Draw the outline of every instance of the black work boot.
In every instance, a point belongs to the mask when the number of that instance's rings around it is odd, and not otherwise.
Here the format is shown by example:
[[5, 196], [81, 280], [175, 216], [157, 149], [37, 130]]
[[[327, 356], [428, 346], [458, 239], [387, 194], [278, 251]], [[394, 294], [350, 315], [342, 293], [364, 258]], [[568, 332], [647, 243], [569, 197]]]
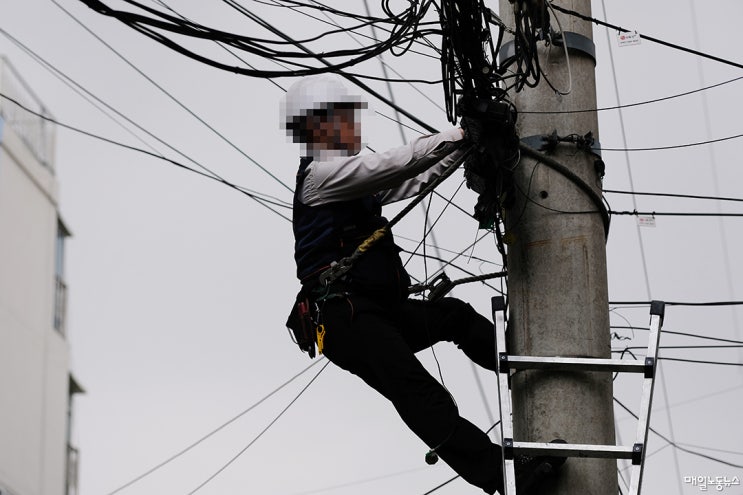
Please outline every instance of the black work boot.
[[[556, 476], [558, 470], [566, 462], [566, 457], [556, 456], [517, 456], [514, 463], [516, 483], [516, 491], [517, 495], [536, 495], [538, 489], [546, 479]], [[566, 443], [564, 440], [556, 439], [549, 443]]]

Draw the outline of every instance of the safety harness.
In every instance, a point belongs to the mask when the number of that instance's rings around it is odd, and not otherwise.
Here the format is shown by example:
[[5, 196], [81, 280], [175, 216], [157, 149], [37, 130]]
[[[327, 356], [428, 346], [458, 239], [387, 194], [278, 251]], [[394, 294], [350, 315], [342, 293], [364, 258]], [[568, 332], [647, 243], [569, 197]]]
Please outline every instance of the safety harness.
[[[381, 239], [389, 233], [392, 227], [396, 224], [416, 206], [442, 182], [452, 174], [468, 157], [474, 149], [475, 145], [469, 145], [465, 151], [440, 175], [423, 189], [409, 204], [384, 226], [378, 229], [360, 244], [351, 255], [331, 263], [330, 267], [320, 274], [319, 281], [322, 286], [328, 286], [348, 273], [358, 259]], [[427, 155], [422, 159], [434, 163], [438, 162], [462, 146], [463, 141], [446, 142], [446, 143]]]

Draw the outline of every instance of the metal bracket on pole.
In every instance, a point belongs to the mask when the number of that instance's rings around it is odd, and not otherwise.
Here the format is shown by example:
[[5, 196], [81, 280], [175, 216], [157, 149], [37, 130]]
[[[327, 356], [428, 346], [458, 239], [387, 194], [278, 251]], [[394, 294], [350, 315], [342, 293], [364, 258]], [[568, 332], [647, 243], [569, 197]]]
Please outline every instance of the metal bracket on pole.
[[[582, 53], [592, 59], [594, 64], [596, 63], [596, 51], [594, 42], [589, 38], [577, 33], [571, 32], [564, 32], [562, 36], [556, 36], [551, 39], [555, 46], [563, 46], [563, 39], [569, 51]], [[503, 65], [511, 58], [515, 57], [515, 45], [512, 40], [502, 44], [501, 48], [498, 54], [499, 64]]]
[[[548, 135], [534, 135], [519, 138], [521, 142], [538, 151], [551, 151], [550, 136]], [[599, 139], [593, 139], [590, 145], [590, 149], [581, 147], [580, 149], [584, 149], [586, 151], [590, 151], [590, 153], [599, 158], [602, 158], [601, 151], [601, 145]]]

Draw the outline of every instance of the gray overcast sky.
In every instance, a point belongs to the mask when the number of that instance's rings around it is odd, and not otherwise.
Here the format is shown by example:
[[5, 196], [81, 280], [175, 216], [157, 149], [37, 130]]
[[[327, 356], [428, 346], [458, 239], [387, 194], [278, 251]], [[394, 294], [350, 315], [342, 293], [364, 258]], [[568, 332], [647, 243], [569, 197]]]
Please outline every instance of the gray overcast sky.
[[[63, 215], [74, 235], [69, 244], [66, 273], [70, 289], [69, 331], [74, 373], [88, 392], [76, 400], [76, 442], [81, 449], [81, 494], [106, 494], [142, 473], [241, 412], [311, 363], [290, 341], [282, 322], [296, 292], [290, 223], [239, 193], [158, 160], [58, 129], [56, 163]], [[190, 157], [237, 184], [290, 201], [290, 192], [182, 109], [82, 27], [87, 27], [258, 163], [291, 187], [298, 153], [278, 128], [279, 89], [270, 82], [218, 71], [171, 52], [112, 19], [98, 15], [76, 0], [0, 0], [0, 27], [97, 96]], [[427, 448], [407, 430], [390, 406], [361, 382], [331, 365], [271, 429], [198, 494], [400, 493], [421, 495], [453, 475], [442, 462], [430, 468], [422, 461]], [[633, 216], [615, 216], [608, 244], [610, 300], [724, 301], [742, 299], [741, 218], [656, 217], [656, 226], [637, 228]], [[736, 367], [663, 361], [654, 404], [652, 426], [686, 448], [743, 465], [741, 417], [743, 372]], [[709, 146], [650, 152], [605, 152], [607, 189], [629, 190], [631, 169], [635, 190], [742, 197], [741, 140], [732, 140]], [[743, 63], [735, 37], [743, 14], [739, 0], [680, 1], [594, 0], [593, 14], [620, 26]], [[642, 148], [695, 142], [741, 134], [741, 81], [698, 94], [623, 111], [627, 147]], [[610, 31], [619, 97], [623, 104], [663, 97], [739, 77], [740, 70], [647, 42], [619, 49]], [[188, 494], [239, 452], [284, 408], [324, 363], [319, 365], [187, 455], [120, 493], [129, 494]], [[135, 146], [144, 146], [30, 58], [6, 37], [0, 35], [0, 47], [58, 120]], [[700, 489], [682, 481], [684, 476], [743, 476], [743, 470], [681, 452], [651, 433], [645, 479], [646, 493], [697, 493]], [[490, 425], [488, 409], [498, 409], [494, 376], [478, 371], [486, 392], [487, 408], [478, 390], [471, 365], [450, 345], [435, 346], [446, 383], [466, 417], [485, 429]], [[736, 309], [669, 307], [665, 329], [743, 341], [741, 311]], [[736, 204], [657, 198], [607, 195], [614, 210], [743, 212]], [[174, 0], [167, 3], [186, 16], [226, 30], [244, 32], [254, 26], [219, 1]], [[440, 247], [459, 252], [476, 238], [476, 224], [457, 210], [448, 210], [435, 236]], [[599, 107], [617, 104], [606, 30], [595, 27]], [[448, 125], [443, 111], [405, 84], [396, 84], [394, 97], [407, 109], [440, 129]], [[241, 2], [294, 35], [325, 29], [314, 21], [254, 2]], [[384, 60], [406, 77], [438, 78], [438, 60], [410, 53], [401, 58], [386, 56]], [[367, 142], [378, 150], [402, 144], [397, 125], [378, 115], [367, 122]], [[741, 363], [742, 355], [737, 349], [665, 350], [664, 356]], [[624, 148], [617, 111], [600, 112], [600, 141], [606, 148]], [[647, 325], [647, 308], [615, 308], [612, 325]], [[639, 382], [618, 379], [614, 395], [636, 412], [640, 393]], [[487, 314], [491, 291], [481, 285], [457, 289], [456, 293]], [[397, 233], [418, 240], [424, 227], [421, 214], [402, 222]], [[619, 409], [616, 417], [622, 443], [632, 443], [635, 423]], [[647, 344], [643, 331], [615, 330], [632, 341], [614, 341], [615, 346]], [[713, 342], [665, 334], [662, 345], [699, 345]], [[459, 479], [436, 493], [480, 493]], [[474, 248], [475, 257], [498, 260], [492, 240]], [[418, 84], [417, 88], [442, 106], [441, 87]], [[498, 265], [460, 260], [470, 271], [496, 271]], [[170, 158], [186, 160], [136, 130], [136, 134]], [[465, 191], [456, 202], [469, 211], [475, 198]], [[379, 75], [379, 64], [371, 60], [362, 69]], [[373, 108], [391, 116], [394, 112], [372, 99]], [[420, 357], [436, 373], [430, 351]], [[460, 179], [446, 185], [453, 192]], [[743, 493], [738, 486], [723, 493]], [[421, 277], [420, 263], [411, 270]], [[290, 79], [275, 81], [286, 88]]]

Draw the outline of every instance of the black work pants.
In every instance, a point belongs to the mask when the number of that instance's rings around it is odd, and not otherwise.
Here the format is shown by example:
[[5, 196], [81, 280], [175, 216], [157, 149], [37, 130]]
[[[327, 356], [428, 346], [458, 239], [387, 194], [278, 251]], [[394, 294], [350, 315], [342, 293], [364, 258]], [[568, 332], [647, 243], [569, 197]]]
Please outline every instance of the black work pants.
[[325, 327], [324, 354], [334, 364], [358, 376], [389, 400], [410, 429], [417, 435], [465, 480], [491, 494], [502, 486], [501, 448], [492, 442], [484, 432], [460, 416], [453, 399], [444, 387], [428, 373], [413, 354], [440, 341], [453, 341], [473, 361], [490, 370], [496, 370], [493, 327], [490, 321], [476, 312], [471, 306], [455, 298], [444, 298], [436, 302], [413, 300], [390, 303], [359, 295], [351, 295], [346, 298], [331, 299], [321, 304], [321, 320]]

